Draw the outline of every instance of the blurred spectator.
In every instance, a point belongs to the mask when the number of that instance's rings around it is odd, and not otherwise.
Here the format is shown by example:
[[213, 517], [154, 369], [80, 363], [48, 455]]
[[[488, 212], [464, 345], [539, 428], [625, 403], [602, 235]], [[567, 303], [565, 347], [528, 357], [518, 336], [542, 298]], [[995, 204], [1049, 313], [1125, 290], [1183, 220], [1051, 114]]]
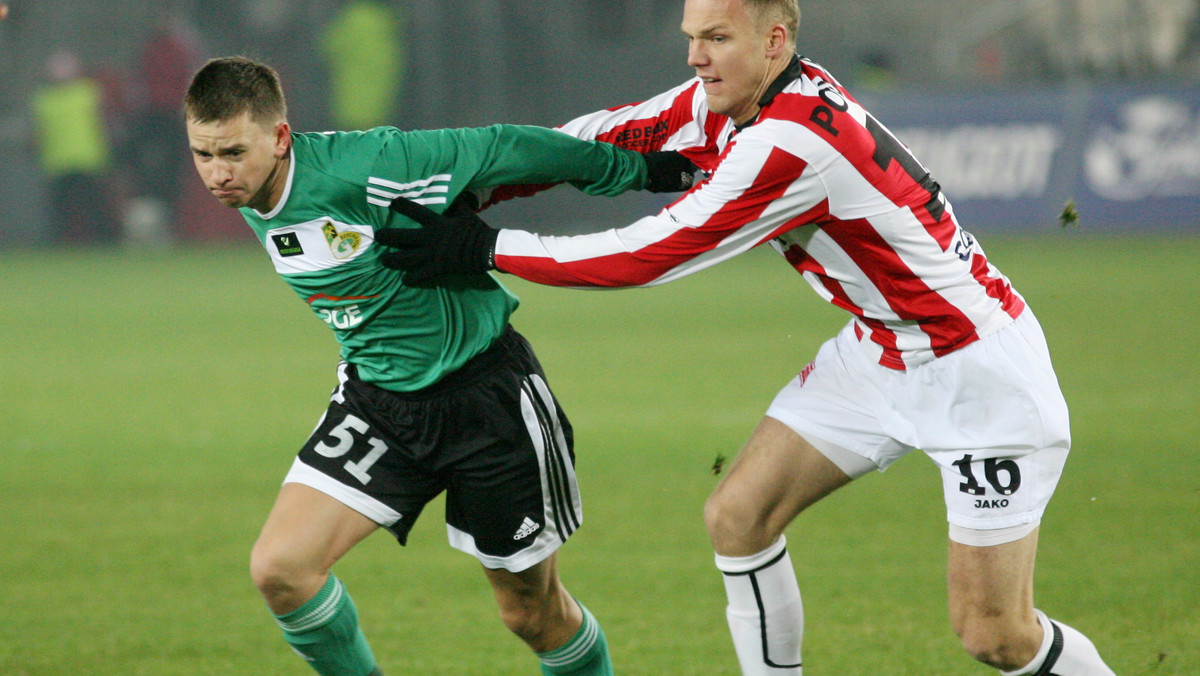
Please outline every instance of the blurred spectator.
[[1200, 4], [1197, 0], [1026, 0], [1029, 7], [1029, 27], [1038, 49], [1043, 52], [1052, 71], [1062, 77], [1141, 77], [1171, 73], [1186, 55], [1190, 30], [1196, 20]]
[[1200, 8], [1198, 0], [1141, 0], [1147, 15], [1148, 32], [1147, 58], [1154, 70], [1160, 72], [1170, 72], [1186, 54], [1188, 47], [1189, 33], [1195, 28]]
[[111, 154], [109, 137], [105, 126], [103, 92], [100, 83], [84, 74], [78, 56], [69, 52], [55, 52], [47, 61], [48, 81], [38, 87], [32, 99], [32, 111], [37, 131], [36, 137], [42, 171], [49, 184], [49, 205], [52, 239], [57, 242], [115, 242], [119, 237], [119, 226], [115, 217], [110, 191]]
[[399, 10], [374, 0], [348, 0], [323, 32], [320, 47], [330, 71], [330, 112], [334, 128], [342, 129], [365, 129], [394, 122], [392, 116], [398, 96], [402, 89], [407, 52], [403, 39], [404, 19]]
[[143, 47], [140, 56], [141, 87], [139, 101], [128, 140], [131, 181], [134, 196], [125, 215], [125, 226], [130, 236], [140, 240], [162, 239], [173, 219], [181, 173], [189, 168], [188, 155], [180, 149], [179, 139], [184, 132], [180, 103], [189, 84], [191, 75], [199, 64], [199, 50], [192, 30], [179, 15], [165, 8], [158, 10], [154, 30]]

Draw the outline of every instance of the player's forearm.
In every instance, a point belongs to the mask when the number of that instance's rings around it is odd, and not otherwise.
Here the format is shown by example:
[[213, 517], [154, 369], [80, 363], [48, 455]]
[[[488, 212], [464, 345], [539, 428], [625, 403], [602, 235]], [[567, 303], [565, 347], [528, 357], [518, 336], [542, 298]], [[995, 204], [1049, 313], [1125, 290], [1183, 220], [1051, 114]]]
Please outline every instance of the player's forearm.
[[646, 217], [624, 228], [573, 236], [547, 236], [519, 230], [501, 230], [495, 244], [494, 264], [497, 269], [537, 283], [555, 286], [609, 288], [653, 286], [698, 272], [757, 244], [726, 237], [712, 230], [683, 227], [664, 213], [656, 216]]
[[646, 164], [638, 154], [603, 143], [581, 140], [559, 131], [534, 126], [502, 125], [497, 127], [491, 153], [492, 160], [476, 178], [475, 183], [484, 186], [569, 182], [587, 194], [612, 196], [643, 187], [646, 179]]
[[625, 287], [642, 285], [653, 281], [654, 272], [643, 267], [627, 263], [637, 255], [633, 252], [626, 251], [615, 230], [570, 237], [545, 236], [525, 231], [504, 229], [500, 231], [494, 252], [494, 264], [497, 269], [536, 283], [554, 286], [577, 287]]
[[585, 140], [598, 140], [643, 153], [658, 150], [696, 151], [705, 147], [708, 143], [703, 122], [708, 113], [703, 95], [698, 97], [696, 81], [690, 81], [644, 101], [586, 114], [571, 120], [559, 128], [564, 132]]

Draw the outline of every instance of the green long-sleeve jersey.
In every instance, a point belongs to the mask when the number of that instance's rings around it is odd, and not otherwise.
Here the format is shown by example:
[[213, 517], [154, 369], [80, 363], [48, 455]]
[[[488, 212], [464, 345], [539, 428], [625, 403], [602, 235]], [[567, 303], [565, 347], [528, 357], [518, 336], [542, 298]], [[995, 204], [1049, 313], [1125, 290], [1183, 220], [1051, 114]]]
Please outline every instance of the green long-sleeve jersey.
[[519, 300], [489, 274], [460, 279], [435, 288], [405, 286], [402, 272], [385, 268], [379, 261], [386, 248], [375, 244], [374, 232], [388, 227], [416, 227], [415, 223], [388, 210], [394, 197], [404, 196], [441, 213], [461, 193], [498, 186], [569, 181], [588, 194], [611, 195], [642, 187], [646, 176], [645, 164], [637, 154], [604, 143], [586, 142], [554, 130], [527, 126], [499, 125], [481, 128], [409, 131], [384, 126], [363, 132], [294, 133], [286, 188], [277, 206], [266, 214], [246, 207], [239, 210], [267, 250], [277, 272], [336, 334], [344, 360], [356, 366], [360, 379], [394, 391], [413, 391], [430, 385], [488, 347], [503, 330]]

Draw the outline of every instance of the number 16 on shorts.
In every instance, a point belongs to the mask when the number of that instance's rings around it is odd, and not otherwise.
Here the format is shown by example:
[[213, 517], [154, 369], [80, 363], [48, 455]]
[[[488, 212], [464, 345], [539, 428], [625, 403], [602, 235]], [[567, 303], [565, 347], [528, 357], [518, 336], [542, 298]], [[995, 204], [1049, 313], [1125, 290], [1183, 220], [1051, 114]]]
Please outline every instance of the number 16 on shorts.
[[[972, 454], [967, 454], [952, 464], [957, 467], [963, 478], [959, 491], [974, 496], [985, 496], [988, 492], [977, 475], [981, 464], [983, 478], [991, 489], [1001, 496], [1012, 496], [1021, 486], [1021, 474], [1019, 466], [1015, 460], [1007, 459], [988, 458], [974, 463]], [[1007, 506], [1008, 499], [992, 500], [1005, 504], [996, 506]], [[980, 501], [976, 501], [976, 508], [981, 507]]]
[[[1038, 519], [1045, 503], [1040, 495], [1037, 465], [1033, 458], [1036, 454], [1013, 458], [979, 458], [972, 454], [961, 454], [947, 466], [942, 465], [942, 472], [946, 502], [952, 522], [965, 527], [984, 530], [1005, 527]], [[1054, 483], [1050, 482], [1049, 488], [1052, 493]]]
[[1045, 448], [1020, 456], [979, 458], [970, 453], [939, 455], [945, 498], [951, 522], [963, 527], [987, 530], [1039, 521], [1056, 487], [1068, 454], [1066, 445]]

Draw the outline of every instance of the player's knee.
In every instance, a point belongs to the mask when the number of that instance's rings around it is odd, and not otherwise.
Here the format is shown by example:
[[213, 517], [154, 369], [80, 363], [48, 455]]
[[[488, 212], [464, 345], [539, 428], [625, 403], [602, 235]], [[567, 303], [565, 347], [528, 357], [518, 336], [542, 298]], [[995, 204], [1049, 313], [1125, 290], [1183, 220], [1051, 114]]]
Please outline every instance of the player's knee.
[[278, 590], [287, 586], [288, 576], [286, 563], [267, 549], [256, 546], [250, 556], [250, 574], [255, 587], [265, 596], [270, 596]]
[[250, 556], [250, 572], [253, 583], [272, 609], [294, 605], [298, 601], [302, 603], [304, 599], [300, 598], [321, 576], [321, 571], [310, 570], [303, 562], [283, 551], [257, 543]]
[[748, 539], [770, 539], [768, 534], [763, 533], [765, 526], [764, 521], [751, 505], [733, 498], [718, 490], [708, 497], [704, 507], [704, 521], [709, 534], [714, 543], [718, 543]]
[[556, 632], [560, 633], [565, 620], [564, 614], [565, 606], [563, 597], [555, 591], [555, 584], [508, 584], [495, 587], [500, 617], [506, 628], [536, 651], [543, 652], [556, 647]]
[[511, 603], [502, 605], [500, 609], [500, 617], [506, 628], [536, 650], [547, 643], [545, 637], [550, 628], [548, 615], [538, 603], [529, 602], [525, 603]]
[[707, 499], [704, 505], [703, 517], [706, 528], [710, 535], [714, 536], [718, 533], [723, 533], [729, 529], [729, 515], [723, 500], [714, 492]]

